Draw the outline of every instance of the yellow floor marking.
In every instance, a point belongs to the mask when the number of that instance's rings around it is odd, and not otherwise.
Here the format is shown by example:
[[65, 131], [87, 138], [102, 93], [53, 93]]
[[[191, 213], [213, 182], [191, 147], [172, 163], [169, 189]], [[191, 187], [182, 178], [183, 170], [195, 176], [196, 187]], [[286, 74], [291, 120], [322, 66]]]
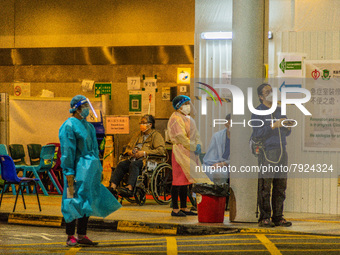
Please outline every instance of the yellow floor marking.
[[261, 234], [257, 234], [255, 235], [267, 249], [271, 254], [276, 255], [282, 255], [282, 254], [275, 245], [275, 244], [270, 241], [265, 235]]
[[167, 243], [167, 255], [176, 255], [178, 254], [177, 247], [177, 242], [175, 237], [166, 237]]
[[78, 248], [72, 247], [74, 248], [70, 248], [67, 252], [66, 250], [65, 255], [74, 255], [82, 248]]
[[309, 252], [313, 252], [322, 251], [320, 252], [329, 251], [340, 251], [340, 249], [283, 249], [280, 251], [294, 252], [294, 251]]
[[177, 242], [189, 242], [187, 241], [194, 242], [206, 242], [210, 241], [208, 242], [215, 241], [243, 241], [248, 240], [246, 241], [253, 240], [259, 240], [256, 238], [224, 238], [208, 239], [201, 240], [199, 239], [180, 239], [180, 241], [177, 237]]
[[325, 220], [309, 219], [295, 219], [289, 218], [291, 219], [287, 219], [285, 220], [294, 221], [301, 221], [310, 222], [325, 223], [335, 223], [340, 224], [340, 221], [329, 220]]
[[[194, 251], [188, 250], [183, 251], [179, 252], [182, 254], [199, 253], [216, 253], [220, 254], [229, 253], [238, 253], [243, 254], [247, 252], [253, 252], [256, 254], [259, 252], [268, 252], [268, 250], [264, 249], [262, 250], [192, 250]], [[159, 251], [129, 251], [129, 253], [140, 254], [145, 253], [149, 254], [154, 253], [162, 253]]]
[[205, 244], [192, 244], [178, 245], [178, 247], [187, 247], [196, 246], [194, 247], [203, 246], [234, 246], [241, 245], [241, 246], [248, 245], [263, 245], [260, 243], [220, 243], [214, 244], [209, 243]]

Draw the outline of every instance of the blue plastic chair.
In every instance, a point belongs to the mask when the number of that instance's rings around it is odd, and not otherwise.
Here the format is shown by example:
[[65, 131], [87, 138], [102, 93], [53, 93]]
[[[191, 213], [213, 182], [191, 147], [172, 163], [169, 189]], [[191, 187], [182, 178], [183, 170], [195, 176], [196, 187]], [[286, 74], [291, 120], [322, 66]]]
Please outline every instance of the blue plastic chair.
[[24, 169], [24, 176], [26, 176], [26, 173], [29, 171], [33, 172], [34, 176], [38, 179], [38, 183], [44, 195], [48, 196], [48, 193], [39, 176], [39, 173], [47, 173], [48, 176], [52, 182], [58, 193], [61, 194], [61, 192], [50, 172], [50, 170], [52, 167], [54, 157], [55, 149], [55, 145], [44, 145], [41, 150], [40, 157], [40, 161], [39, 165], [33, 166], [25, 166]]
[[[34, 184], [35, 190], [37, 190], [37, 186], [36, 183], [38, 180], [33, 178], [19, 177], [17, 176], [16, 169], [15, 165], [12, 158], [10, 156], [6, 155], [1, 155], [0, 158], [1, 169], [2, 169], [1, 175], [3, 180], [4, 180], [5, 184], [11, 184], [18, 185], [18, 189], [17, 189], [15, 202], [13, 210], [13, 213], [15, 210], [17, 201], [19, 193], [21, 193], [24, 206], [25, 210], [26, 208], [24, 197], [24, 194], [22, 186], [23, 185], [27, 186], [31, 184]], [[39, 199], [38, 192], [36, 192], [39, 208], [40, 212], [41, 210], [40, 201]], [[3, 199], [4, 188], [1, 193], [0, 204], [1, 207], [2, 197]]]
[[[4, 144], [0, 144], [0, 155], [9, 155], [8, 153], [7, 146]], [[14, 195], [16, 195], [15, 186], [14, 184], [10, 185], [12, 186], [12, 191]], [[3, 188], [5, 192], [6, 190], [8, 185], [5, 185], [5, 183]], [[1, 173], [1, 166], [0, 168], [0, 175]]]

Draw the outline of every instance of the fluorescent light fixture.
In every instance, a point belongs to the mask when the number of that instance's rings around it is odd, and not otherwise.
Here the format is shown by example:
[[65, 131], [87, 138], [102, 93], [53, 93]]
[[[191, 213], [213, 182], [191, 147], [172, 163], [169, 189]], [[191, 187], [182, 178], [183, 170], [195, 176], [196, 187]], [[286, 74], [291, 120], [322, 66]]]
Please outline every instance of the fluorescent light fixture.
[[[201, 38], [207, 40], [231, 40], [232, 38], [232, 32], [204, 32], [202, 33], [201, 34]], [[273, 39], [273, 35], [272, 31], [269, 31], [268, 34], [268, 39]]]
[[232, 32], [204, 32], [201, 34], [201, 38], [207, 40], [228, 40], [232, 39]]

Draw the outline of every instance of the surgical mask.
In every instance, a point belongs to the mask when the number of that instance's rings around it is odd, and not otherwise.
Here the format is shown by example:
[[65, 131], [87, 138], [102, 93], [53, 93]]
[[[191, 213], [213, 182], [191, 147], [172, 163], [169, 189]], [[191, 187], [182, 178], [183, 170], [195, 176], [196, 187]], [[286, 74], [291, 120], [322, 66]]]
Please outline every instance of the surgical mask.
[[143, 133], [150, 129], [150, 127], [146, 127], [150, 124], [140, 124], [140, 129], [142, 133], [143, 131]]
[[184, 105], [183, 104], [182, 109], [180, 109], [181, 112], [186, 115], [189, 115], [191, 111], [191, 109], [190, 105]]
[[83, 108], [80, 114], [80, 116], [84, 119], [86, 119], [89, 114], [90, 108]]
[[273, 100], [273, 93], [272, 92], [265, 97], [266, 101], [272, 102]]

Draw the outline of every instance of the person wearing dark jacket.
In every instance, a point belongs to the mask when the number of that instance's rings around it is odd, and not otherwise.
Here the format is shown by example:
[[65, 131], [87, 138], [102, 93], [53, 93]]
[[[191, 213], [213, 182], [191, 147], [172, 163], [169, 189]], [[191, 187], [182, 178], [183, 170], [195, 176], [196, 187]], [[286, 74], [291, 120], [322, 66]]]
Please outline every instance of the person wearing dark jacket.
[[[285, 198], [285, 193], [287, 185], [287, 172], [283, 171], [283, 166], [287, 166], [288, 159], [286, 149], [286, 137], [290, 135], [291, 131], [289, 125], [293, 124], [284, 120], [288, 117], [281, 115], [281, 108], [277, 107], [275, 111], [271, 114], [265, 115], [260, 115], [252, 114], [252, 121], [253, 129], [252, 138], [262, 140], [263, 146], [259, 153], [258, 162], [260, 169], [258, 181], [258, 204], [260, 211], [259, 226], [266, 227], [282, 226], [287, 227], [291, 226], [293, 223], [286, 221], [283, 217], [283, 206]], [[272, 87], [268, 84], [261, 84], [257, 89], [258, 96], [261, 103], [256, 109], [259, 110], [269, 110], [272, 106]], [[266, 171], [260, 171], [265, 169], [266, 167]]]

